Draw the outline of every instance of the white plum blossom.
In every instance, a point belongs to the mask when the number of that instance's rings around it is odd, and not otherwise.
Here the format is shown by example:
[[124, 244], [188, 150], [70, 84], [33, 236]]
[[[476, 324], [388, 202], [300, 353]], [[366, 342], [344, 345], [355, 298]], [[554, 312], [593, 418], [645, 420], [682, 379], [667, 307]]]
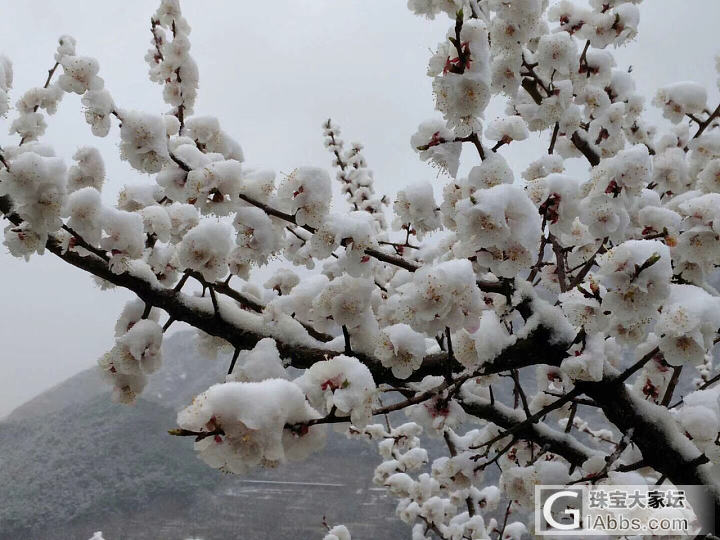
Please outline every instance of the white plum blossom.
[[165, 207], [170, 218], [171, 226], [171, 237], [174, 242], [181, 240], [187, 232], [199, 224], [199, 216], [195, 207], [189, 204], [182, 204], [177, 202]]
[[469, 171], [468, 178], [468, 184], [474, 188], [487, 189], [502, 184], [512, 184], [514, 180], [513, 173], [506, 160], [500, 154], [494, 153], [486, 157], [481, 164], [474, 167]]
[[105, 167], [100, 153], [96, 148], [90, 147], [84, 147], [77, 150], [72, 159], [77, 163], [68, 170], [68, 191], [71, 192], [86, 187], [92, 187], [99, 191], [101, 191], [105, 178]]
[[302, 167], [295, 170], [283, 180], [278, 188], [278, 199], [296, 218], [298, 225], [308, 225], [312, 227], [318, 227], [328, 212], [331, 194], [330, 179], [326, 171], [312, 167]]
[[430, 232], [440, 227], [439, 211], [434, 199], [432, 187], [428, 182], [419, 182], [409, 186], [398, 192], [394, 207], [395, 212], [397, 216], [397, 226], [401, 225], [410, 226], [416, 231], [419, 239], [422, 239], [426, 232]]
[[523, 190], [516, 185], [500, 184], [472, 195], [455, 203], [457, 230], [462, 239], [463, 251], [469, 254], [476, 254], [479, 263], [502, 276], [514, 276], [523, 267], [530, 266], [540, 235], [541, 220], [532, 203]]
[[362, 428], [369, 422], [375, 397], [376, 387], [371, 374], [367, 367], [353, 357], [339, 355], [328, 360], [315, 363], [299, 378], [294, 381], [304, 390], [310, 404], [316, 409], [328, 413], [332, 410], [336, 410], [336, 416], [347, 417], [353, 425]]
[[436, 98], [436, 108], [443, 114], [446, 119], [455, 129], [455, 133], [459, 136], [467, 136], [471, 132], [479, 127], [479, 122], [475, 119], [482, 115], [489, 102], [490, 96], [490, 89], [488, 83], [481, 76], [474, 74], [457, 74], [452, 72], [437, 78], [433, 81], [433, 88]]
[[162, 329], [157, 322], [147, 319], [141, 319], [134, 324], [131, 329], [117, 340], [118, 345], [122, 346], [139, 364], [142, 371], [146, 373], [152, 373], [160, 368], [161, 358], [161, 353], [160, 349], [163, 335]]
[[58, 40], [58, 45], [56, 50], [55, 57], [56, 62], [61, 62], [64, 56], [74, 56], [76, 51], [76, 40], [73, 36], [67, 35], [62, 35]]
[[499, 118], [490, 122], [485, 130], [485, 136], [490, 139], [500, 142], [508, 143], [512, 141], [522, 141], [528, 138], [529, 134], [526, 124], [522, 118], [518, 116], [510, 116], [503, 118]]
[[407, 378], [412, 372], [420, 367], [425, 354], [425, 339], [423, 334], [415, 332], [409, 325], [400, 323], [382, 329], [375, 353], [385, 367], [389, 367], [395, 376], [402, 379]]
[[[465, 421], [466, 413], [457, 401], [448, 397], [445, 392], [440, 392], [433, 397], [421, 403], [412, 405], [404, 410], [408, 418], [421, 426], [430, 434], [434, 436], [441, 435], [445, 429], [456, 429]], [[412, 385], [416, 391], [420, 393], [437, 388], [442, 384], [442, 377], [427, 376], [420, 382]]]
[[238, 354], [234, 369], [227, 377], [227, 382], [237, 381], [242, 382], [259, 382], [268, 379], [290, 379], [283, 365], [282, 360], [277, 349], [276, 342], [270, 338], [264, 338], [258, 342], [252, 350], [242, 351]]
[[236, 242], [240, 251], [235, 253], [235, 260], [238, 256], [245, 260], [259, 264], [265, 264], [272, 255], [279, 251], [282, 246], [282, 228], [273, 223], [270, 217], [257, 207], [245, 207], [237, 210], [233, 224], [237, 232]]
[[91, 90], [85, 93], [82, 98], [82, 103], [85, 107], [85, 116], [86, 122], [90, 125], [93, 134], [100, 137], [104, 137], [108, 134], [111, 124], [111, 115], [114, 110], [114, 103], [111, 95], [107, 90], [102, 88], [95, 90]]
[[122, 113], [120, 156], [130, 163], [132, 167], [140, 171], [151, 173], [156, 173], [169, 158], [167, 146], [165, 126], [161, 117], [137, 112], [127, 111]]
[[13, 70], [11, 61], [4, 55], [0, 55], [0, 117], [4, 117], [8, 113], [9, 92], [12, 87], [13, 79]]
[[103, 210], [100, 193], [94, 187], [86, 187], [76, 191], [69, 196], [65, 205], [64, 214], [69, 217], [67, 225], [79, 234], [87, 242], [93, 245], [97, 245], [100, 241], [101, 235]]
[[465, 260], [452, 260], [432, 266], [423, 267], [413, 275], [413, 280], [398, 288], [401, 295], [399, 309], [408, 317], [407, 322], [416, 331], [427, 332], [434, 334], [443, 332], [445, 328], [455, 329], [476, 327], [479, 321], [480, 313], [485, 307], [476, 284], [470, 262]]
[[263, 287], [277, 291], [281, 295], [286, 295], [290, 293], [294, 287], [300, 283], [300, 278], [296, 273], [289, 269], [278, 269], [271, 277], [269, 280], [264, 283]]
[[306, 401], [300, 388], [291, 382], [280, 379], [268, 379], [261, 382], [231, 382], [215, 385], [195, 398], [189, 406], [178, 413], [177, 423], [180, 428], [210, 434], [195, 443], [195, 449], [202, 460], [212, 467], [231, 472], [242, 473], [258, 466], [271, 466], [291, 460], [301, 459], [321, 447], [324, 442], [324, 426], [311, 426], [303, 433], [289, 428], [294, 425], [320, 416]]
[[472, 333], [462, 330], [455, 338], [455, 353], [459, 362], [469, 369], [476, 369], [493, 360], [507, 347], [515, 343], [515, 336], [510, 335], [507, 329], [502, 323], [495, 312], [489, 310], [482, 313], [478, 328]]
[[183, 266], [201, 273], [205, 280], [212, 283], [226, 275], [228, 271], [227, 259], [231, 249], [230, 228], [222, 223], [203, 222], [186, 233], [178, 246], [178, 255], [179, 261]]
[[54, 114], [57, 110], [58, 105], [63, 96], [63, 90], [57, 84], [53, 84], [46, 87], [36, 87], [28, 90], [16, 104], [16, 109], [24, 115], [28, 115], [33, 113], [39, 109], [43, 109], [50, 115]]
[[187, 120], [185, 135], [194, 141], [208, 152], [222, 154], [225, 159], [241, 162], [244, 160], [243, 153], [240, 145], [221, 129], [217, 118], [195, 116]]
[[429, 120], [420, 124], [417, 132], [411, 136], [411, 147], [419, 153], [419, 157], [424, 161], [429, 161], [433, 166], [455, 178], [457, 174], [462, 147], [462, 143], [455, 140], [454, 133], [446, 127], [444, 122], [437, 120]]
[[351, 535], [348, 529], [343, 525], [336, 525], [330, 529], [323, 539], [324, 540], [351, 540]]
[[[368, 279], [352, 277], [345, 275], [329, 282], [322, 292], [313, 299], [312, 306], [314, 311], [317, 316], [325, 318], [328, 323], [332, 321], [338, 325], [342, 325], [352, 330], [368, 324], [372, 318], [371, 309], [371, 296], [374, 285]], [[320, 323], [319, 328], [325, 328]]]
[[141, 257], [144, 246], [144, 230], [142, 217], [136, 213], [119, 210], [112, 208], [105, 208], [101, 217], [103, 234], [100, 244], [104, 250], [111, 253], [113, 257], [136, 259]]
[[163, 206], [157, 205], [148, 205], [139, 210], [143, 220], [145, 233], [150, 236], [163, 242], [168, 242], [170, 239], [171, 221], [168, 213]]
[[628, 321], [650, 315], [667, 297], [670, 291], [669, 280], [672, 275], [670, 252], [666, 245], [656, 240], [629, 240], [609, 251], [601, 257], [599, 273], [601, 281], [608, 291], [603, 298], [602, 305], [603, 309], [611, 312], [614, 318], [623, 321]]
[[655, 326], [655, 333], [660, 336], [659, 347], [668, 363], [672, 365], [682, 365], [688, 362], [697, 365], [702, 363], [706, 354], [713, 345], [713, 337], [720, 326], [720, 300], [699, 287], [691, 285], [671, 285], [670, 292]]
[[702, 112], [706, 106], [707, 100], [707, 93], [705, 88], [694, 82], [679, 82], [664, 87], [658, 90], [653, 102], [657, 106], [663, 108], [663, 115], [674, 123], [680, 122], [686, 114], [697, 114]]
[[[151, 18], [146, 59], [150, 80], [161, 87], [163, 110], [134, 111], [105, 85], [97, 59], [78, 54], [74, 37], [60, 36], [46, 84], [22, 90], [11, 100], [13, 65], [0, 55], [0, 116], [8, 118], [8, 138], [0, 149], [0, 202], [5, 252], [24, 259], [43, 253], [90, 273], [101, 290], [117, 287], [136, 293], [117, 319], [114, 341], [96, 363], [117, 402], [134, 403], [161, 369], [163, 334], [177, 323], [193, 326], [198, 355], [221, 363], [222, 374], [178, 413], [172, 435], [191, 438], [198, 456], [211, 467], [236, 474], [304, 459], [323, 445], [328, 423], [353, 442], [375, 444], [379, 458], [372, 482], [397, 499], [396, 516], [410, 528], [413, 540], [518, 539], [538, 533], [530, 512], [537, 484], [707, 484], [711, 489], [720, 477], [720, 407], [715, 349], [720, 329], [720, 111], [711, 92], [696, 82], [672, 82], [647, 95], [617, 51], [639, 31], [640, 0], [479, 0], [407, 0], [409, 11], [444, 25], [446, 31], [427, 55], [428, 98], [433, 100], [437, 116], [420, 124], [409, 137], [414, 154], [436, 170], [430, 177], [407, 175], [395, 197], [379, 188], [398, 180], [373, 173], [367, 160], [394, 130], [389, 119], [377, 126], [378, 140], [346, 143], [336, 122], [324, 119], [317, 139], [331, 155], [331, 170], [309, 165], [274, 174], [271, 163], [249, 162], [232, 134], [247, 129], [198, 113], [199, 68], [191, 55], [190, 29], [179, 0], [161, 0]], [[116, 183], [110, 159], [86, 143], [68, 139], [66, 156], [40, 138], [57, 136], [57, 112], [65, 93], [77, 94], [93, 136], [119, 135], [118, 155], [136, 178]], [[348, 527], [323, 523], [325, 540], [351, 540]], [[247, 108], [251, 94], [228, 85], [232, 110]], [[407, 58], [402, 43], [386, 61], [394, 67]], [[282, 156], [284, 137], [277, 137], [274, 153]], [[424, 437], [436, 437], [438, 444], [424, 448]]]
[[95, 58], [65, 55], [59, 60], [63, 69], [63, 74], [59, 77], [58, 84], [65, 92], [73, 92], [81, 95], [88, 91], [92, 91], [101, 90], [104, 85], [103, 79], [97, 76], [99, 69], [99, 63]]

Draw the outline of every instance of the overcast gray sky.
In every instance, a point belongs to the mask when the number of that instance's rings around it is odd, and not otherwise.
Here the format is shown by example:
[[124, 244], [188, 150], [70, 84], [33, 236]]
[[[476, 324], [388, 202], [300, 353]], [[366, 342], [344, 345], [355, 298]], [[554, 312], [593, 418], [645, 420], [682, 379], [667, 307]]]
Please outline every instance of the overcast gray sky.
[[[364, 142], [367, 161], [375, 173], [377, 189], [391, 195], [411, 181], [435, 179], [436, 172], [418, 161], [408, 142], [418, 123], [434, 115], [429, 80], [424, 74], [429, 51], [443, 36], [450, 22], [442, 18], [430, 22], [413, 16], [406, 8], [404, 0], [276, 0], [272, 2], [241, 0], [183, 1], [183, 10], [192, 27], [192, 52], [200, 67], [200, 92], [195, 112], [219, 117], [224, 128], [242, 144], [248, 165], [287, 172], [300, 165], [329, 166], [329, 157], [323, 147], [320, 125], [329, 115], [342, 126], [346, 139]], [[92, 364], [113, 344], [113, 326], [120, 309], [130, 295], [122, 291], [101, 292], [86, 275], [49, 255], [26, 262], [12, 258], [3, 245], [0, 250], [0, 417], [34, 395]], [[149, 82], [143, 57], [149, 41], [149, 18], [158, 3], [154, 0], [99, 1], [95, 0], [0, 0], [0, 51], [12, 59], [16, 73], [12, 102], [26, 89], [43, 83], [61, 33], [76, 37], [78, 54], [97, 57], [101, 65], [101, 75], [119, 107], [164, 112], [160, 87]], [[615, 52], [620, 67], [631, 65], [640, 91], [650, 97], [656, 87], [679, 80], [696, 80], [708, 87], [712, 104], [718, 100], [713, 58], [720, 50], [715, 27], [720, 15], [718, 0], [647, 0], [641, 6], [640, 36], [633, 44]], [[44, 137], [68, 163], [78, 146], [95, 145], [102, 151], [109, 174], [103, 197], [112, 203], [124, 183], [145, 180], [118, 158], [116, 125], [106, 139], [93, 138], [82, 117], [79, 96], [66, 96]], [[546, 148], [545, 140], [533, 135], [529, 141], [506, 152], [517, 175]], [[8, 121], [0, 119], [0, 145], [11, 144], [7, 131]], [[491, 119], [502, 112], [502, 103], [495, 103], [487, 116]], [[464, 169], [474, 164], [466, 158]]]

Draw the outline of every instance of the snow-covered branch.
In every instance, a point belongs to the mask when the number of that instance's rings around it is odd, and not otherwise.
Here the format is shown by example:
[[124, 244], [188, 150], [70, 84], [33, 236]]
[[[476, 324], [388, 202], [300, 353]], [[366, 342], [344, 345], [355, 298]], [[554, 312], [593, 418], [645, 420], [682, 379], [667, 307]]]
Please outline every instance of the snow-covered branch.
[[[328, 423], [356, 438], [376, 442], [381, 459], [373, 480], [399, 499], [398, 516], [413, 528], [413, 538], [520, 538], [528, 527], [510, 518], [531, 505], [535, 483], [644, 483], [707, 484], [720, 510], [716, 470], [720, 463], [720, 387], [714, 358], [720, 323], [720, 295], [716, 289], [720, 254], [720, 106], [713, 109], [706, 88], [689, 81], [659, 87], [652, 101], [668, 122], [650, 125], [631, 73], [617, 69], [610, 49], [636, 37], [639, 21], [638, 0], [574, 2], [467, 0], [408, 0], [410, 11], [427, 17], [448, 16], [448, 28], [427, 62], [438, 117], [423, 121], [409, 139], [412, 149], [439, 172], [435, 181], [411, 183], [393, 194], [382, 194], [357, 142], [346, 148], [338, 126], [328, 119], [321, 127], [343, 197], [334, 201], [330, 174], [320, 167], [300, 167], [277, 179], [272, 171], [247, 168], [242, 148], [216, 118], [195, 114], [199, 69], [190, 54], [190, 29], [177, 0], [163, 0], [150, 20], [149, 73], [170, 109], [161, 114], [124, 109], [106, 88], [97, 59], [78, 55], [74, 38], [62, 35], [44, 86], [27, 90], [15, 104], [9, 135], [20, 137], [0, 149], [0, 212], [8, 221], [3, 242], [13, 256], [28, 258], [48, 252], [95, 277], [102, 287], [123, 287], [138, 296], [119, 315], [114, 346], [97, 363], [118, 401], [133, 402], [162, 363], [162, 337], [174, 322], [184, 322], [198, 330], [198, 345], [209, 356], [232, 351], [227, 377], [196, 397], [178, 416], [174, 435], [195, 436], [195, 450], [210, 466], [240, 474], [258, 466], [300, 461], [323, 444]], [[118, 122], [120, 158], [145, 179], [122, 189], [114, 207], [102, 199], [105, 167], [99, 150], [80, 146], [70, 167], [40, 140], [64, 93], [79, 93], [92, 135], [103, 137]], [[504, 157], [508, 146], [525, 144], [532, 132], [548, 137], [536, 159], [521, 173]], [[0, 56], [0, 114], [8, 114], [13, 65]], [[430, 461], [419, 435], [444, 438], [449, 455]], [[506, 99], [505, 117], [484, 118], [492, 99]], [[566, 160], [580, 158], [589, 171], [580, 178], [567, 172]], [[327, 528], [327, 539], [349, 540], [350, 532], [341, 525]], [[483, 472], [492, 465], [502, 470], [498, 487], [488, 485]], [[277, 260], [283, 267], [259, 281], [258, 271]], [[461, 157], [472, 166], [460, 177]], [[409, 422], [392, 427], [400, 413]]]

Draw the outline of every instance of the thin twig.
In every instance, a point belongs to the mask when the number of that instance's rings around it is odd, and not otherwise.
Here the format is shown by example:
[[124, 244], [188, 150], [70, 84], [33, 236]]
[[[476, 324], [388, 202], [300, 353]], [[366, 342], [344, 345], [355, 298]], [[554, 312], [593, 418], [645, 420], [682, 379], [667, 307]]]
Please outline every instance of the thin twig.
[[675, 388], [677, 384], [680, 377], [683, 366], [679, 365], [680, 366], [673, 366], [673, 373], [669, 382], [664, 396], [660, 404], [662, 406], [668, 406], [672, 397]]
[[228, 375], [232, 374], [237, 360], [239, 356], [240, 351], [240, 347], [236, 347], [234, 351], [228, 371]]

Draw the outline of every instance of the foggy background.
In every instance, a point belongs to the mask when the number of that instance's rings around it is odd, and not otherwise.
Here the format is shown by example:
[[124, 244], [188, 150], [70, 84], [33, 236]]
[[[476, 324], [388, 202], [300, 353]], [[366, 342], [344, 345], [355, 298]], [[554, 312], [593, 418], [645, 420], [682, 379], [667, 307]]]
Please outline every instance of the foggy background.
[[[445, 16], [429, 21], [410, 14], [403, 0], [276, 0], [272, 3], [246, 0], [183, 1], [183, 12], [192, 27], [192, 53], [200, 68], [200, 87], [195, 114], [219, 116], [222, 126], [243, 146], [247, 167], [270, 168], [281, 174], [304, 164], [330, 168], [330, 154], [323, 148], [321, 124], [328, 116], [341, 125], [346, 143], [357, 140], [365, 144], [364, 154], [376, 177], [376, 190], [392, 197], [407, 184], [419, 180], [432, 180], [437, 193], [448, 180], [417, 159], [408, 142], [419, 122], [434, 116], [430, 79], [424, 75], [428, 57], [451, 24]], [[0, 245], [0, 418], [29, 398], [93, 363], [113, 345], [113, 325], [130, 293], [121, 290], [101, 292], [88, 275], [49, 255], [33, 257], [29, 263], [14, 258]], [[149, 82], [143, 57], [150, 44], [149, 19], [159, 2], [152, 0], [101, 2], [94, 0], [0, 0], [0, 51], [13, 61], [15, 76], [11, 100], [13, 104], [29, 87], [42, 85], [52, 64], [58, 36], [68, 33], [77, 39], [77, 54], [97, 57], [105, 83], [118, 107], [158, 113], [168, 110], [161, 98], [162, 87]], [[720, 50], [715, 24], [720, 18], [720, 3], [716, 0], [649, 0], [641, 5], [640, 33], [635, 42], [615, 52], [619, 69], [632, 65], [639, 92], [651, 100], [656, 87], [680, 80], [696, 80], [708, 88], [712, 109], [718, 101], [714, 57]], [[102, 196], [111, 205], [125, 182], [150, 181], [119, 160], [117, 122], [105, 139], [93, 137], [83, 118], [79, 95], [65, 95], [56, 115], [47, 118], [48, 128], [44, 138], [69, 165], [78, 146], [91, 145], [101, 149], [108, 173]], [[549, 132], [502, 150], [518, 177], [527, 164], [546, 151]], [[15, 114], [0, 120], [0, 145], [18, 143], [6, 133]], [[502, 113], [504, 100], [493, 102], [486, 117], [489, 121]], [[464, 152], [461, 172], [478, 163], [468, 147]], [[580, 175], [585, 171], [585, 164], [579, 161], [570, 169]], [[647, 119], [658, 120], [659, 114], [651, 107]], [[261, 267], [254, 275], [262, 279], [265, 272]]]

